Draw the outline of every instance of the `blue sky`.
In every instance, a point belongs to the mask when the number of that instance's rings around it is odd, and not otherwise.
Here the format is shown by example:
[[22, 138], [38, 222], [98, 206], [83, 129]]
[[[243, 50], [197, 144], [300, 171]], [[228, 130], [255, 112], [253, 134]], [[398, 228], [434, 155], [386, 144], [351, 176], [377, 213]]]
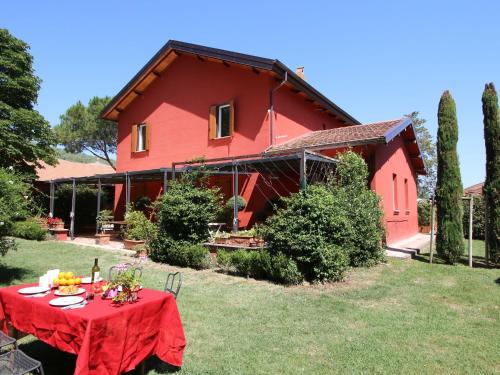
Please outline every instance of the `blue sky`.
[[31, 45], [36, 72], [43, 80], [37, 109], [54, 125], [65, 110], [79, 99], [86, 103], [91, 96], [114, 95], [168, 39], [174, 39], [272, 58], [277, 58], [292, 68], [304, 64], [307, 81], [362, 122], [392, 119], [417, 109], [427, 121], [429, 130], [435, 137], [437, 124], [436, 116], [438, 101], [443, 90], [449, 89], [456, 100], [459, 125], [459, 151], [464, 187], [482, 181], [485, 171], [481, 97], [485, 82], [494, 81], [500, 89], [500, 1], [485, 1], [248, 1], [242, 2], [194, 1], [15, 1], [3, 2], [0, 14], [0, 25]]

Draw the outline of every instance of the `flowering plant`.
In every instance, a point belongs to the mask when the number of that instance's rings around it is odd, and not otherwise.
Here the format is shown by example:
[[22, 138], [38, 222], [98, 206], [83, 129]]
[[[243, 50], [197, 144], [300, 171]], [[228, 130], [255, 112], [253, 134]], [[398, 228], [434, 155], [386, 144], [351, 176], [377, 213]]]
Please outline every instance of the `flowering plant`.
[[103, 293], [102, 298], [111, 298], [114, 303], [119, 304], [132, 303], [137, 301], [138, 297], [138, 293], [141, 288], [140, 281], [135, 275], [135, 268], [134, 268], [124, 264], [121, 264], [116, 267], [118, 272], [115, 277], [102, 287]]
[[47, 220], [47, 224], [50, 225], [52, 225], [64, 223], [64, 221], [60, 218], [56, 217], [50, 218], [50, 216]]

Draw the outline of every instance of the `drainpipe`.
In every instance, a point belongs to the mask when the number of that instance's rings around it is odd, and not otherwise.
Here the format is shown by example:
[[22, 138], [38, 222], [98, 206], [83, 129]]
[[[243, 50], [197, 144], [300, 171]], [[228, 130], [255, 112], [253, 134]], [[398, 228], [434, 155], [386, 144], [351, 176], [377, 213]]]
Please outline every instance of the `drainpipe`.
[[276, 91], [277, 91], [287, 82], [288, 78], [288, 73], [289, 72], [285, 71], [285, 76], [282, 82], [277, 86], [270, 91], [270, 100], [269, 113], [270, 135], [270, 146], [274, 145], [274, 123], [273, 125], [274, 119], [273, 97], [273, 96]]

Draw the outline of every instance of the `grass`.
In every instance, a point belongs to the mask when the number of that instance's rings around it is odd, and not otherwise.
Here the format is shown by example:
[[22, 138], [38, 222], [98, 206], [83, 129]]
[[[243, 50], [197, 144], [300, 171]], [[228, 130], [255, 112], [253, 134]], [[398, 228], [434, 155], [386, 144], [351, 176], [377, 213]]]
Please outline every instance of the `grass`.
[[[266, 282], [229, 276], [210, 271], [183, 269], [184, 281], [178, 302], [188, 344], [185, 352], [184, 365], [178, 374], [357, 374], [361, 373], [452, 374], [492, 374], [500, 372], [499, 354], [500, 350], [500, 270], [428, 263], [428, 257], [425, 253], [416, 260], [390, 260], [385, 264], [369, 269], [357, 269], [351, 272], [346, 282], [337, 284], [286, 288]], [[19, 250], [6, 255], [0, 262], [0, 286], [34, 281], [51, 266], [88, 274], [94, 257], [98, 257], [102, 270], [124, 260], [122, 256], [92, 248], [52, 242], [39, 243], [19, 240]], [[48, 374], [72, 375], [75, 358], [29, 337], [20, 348], [42, 361]], [[145, 267], [144, 285], [161, 290], [166, 274], [178, 268], [148, 262]], [[162, 374], [173, 370], [154, 359], [148, 362], [148, 374]], [[480, 256], [481, 242], [474, 242], [476, 255]]]

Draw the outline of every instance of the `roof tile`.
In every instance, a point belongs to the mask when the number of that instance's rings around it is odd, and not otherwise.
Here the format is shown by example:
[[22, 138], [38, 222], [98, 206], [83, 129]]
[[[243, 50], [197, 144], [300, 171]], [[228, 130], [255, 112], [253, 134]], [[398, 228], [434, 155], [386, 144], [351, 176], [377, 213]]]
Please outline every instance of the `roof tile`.
[[300, 149], [327, 146], [333, 148], [348, 145], [375, 143], [382, 143], [385, 139], [386, 133], [406, 119], [406, 118], [399, 119], [360, 125], [342, 127], [338, 128], [318, 131], [312, 131], [282, 144], [275, 145], [268, 148], [267, 152], [279, 152]]

